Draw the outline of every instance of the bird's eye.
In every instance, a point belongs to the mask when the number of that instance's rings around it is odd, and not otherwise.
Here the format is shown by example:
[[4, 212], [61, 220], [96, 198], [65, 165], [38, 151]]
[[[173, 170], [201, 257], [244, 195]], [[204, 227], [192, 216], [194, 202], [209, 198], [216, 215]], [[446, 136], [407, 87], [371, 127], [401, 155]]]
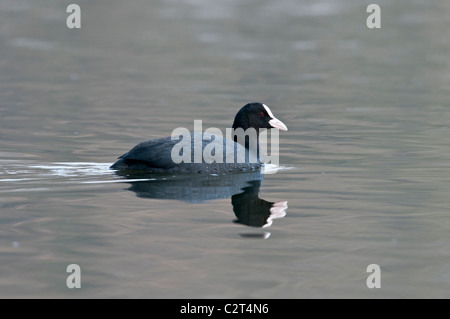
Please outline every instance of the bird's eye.
[[262, 118], [264, 115], [264, 113], [262, 112], [259, 114]]

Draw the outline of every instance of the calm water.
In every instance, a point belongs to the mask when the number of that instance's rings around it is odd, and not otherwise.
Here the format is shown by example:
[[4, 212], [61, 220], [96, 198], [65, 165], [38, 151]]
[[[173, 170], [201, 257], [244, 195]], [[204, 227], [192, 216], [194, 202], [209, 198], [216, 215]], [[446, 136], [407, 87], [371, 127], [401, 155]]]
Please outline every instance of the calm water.
[[[66, 3], [54, 0], [2, 0], [0, 12], [0, 297], [260, 298], [450, 298], [450, 134], [449, 123], [450, 69], [448, 28], [450, 24], [450, 2], [446, 1], [377, 1], [382, 9], [382, 29], [371, 30], [366, 27], [366, 4], [353, 0], [290, 1], [232, 0], [220, 4], [205, 0], [115, 1], [81, 1], [82, 29], [70, 31], [66, 26]], [[193, 128], [193, 119], [202, 119], [204, 127], [230, 127], [236, 111], [248, 101], [264, 101], [290, 130], [280, 133], [280, 170], [275, 175], [241, 174], [223, 177], [150, 176], [128, 179], [107, 169], [114, 159], [142, 140], [170, 135], [175, 127]], [[66, 288], [66, 266], [74, 263], [80, 265], [82, 289]], [[378, 264], [381, 268], [381, 289], [367, 289], [367, 265]], [[275, 202], [278, 207], [271, 219], [268, 210]]]

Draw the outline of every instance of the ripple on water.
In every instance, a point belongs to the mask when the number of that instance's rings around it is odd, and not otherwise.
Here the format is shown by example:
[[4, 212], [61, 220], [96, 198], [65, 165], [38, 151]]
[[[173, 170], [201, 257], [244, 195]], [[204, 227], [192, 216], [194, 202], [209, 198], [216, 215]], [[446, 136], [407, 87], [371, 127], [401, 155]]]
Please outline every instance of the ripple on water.
[[76, 162], [37, 163], [31, 161], [13, 162], [5, 160], [0, 160], [0, 193], [23, 192], [45, 191], [54, 189], [62, 184], [76, 184], [85, 183], [87, 179], [92, 183], [100, 183], [102, 178], [107, 177], [110, 182], [121, 182], [119, 178], [111, 180], [111, 176], [114, 172], [109, 169], [110, 163]]

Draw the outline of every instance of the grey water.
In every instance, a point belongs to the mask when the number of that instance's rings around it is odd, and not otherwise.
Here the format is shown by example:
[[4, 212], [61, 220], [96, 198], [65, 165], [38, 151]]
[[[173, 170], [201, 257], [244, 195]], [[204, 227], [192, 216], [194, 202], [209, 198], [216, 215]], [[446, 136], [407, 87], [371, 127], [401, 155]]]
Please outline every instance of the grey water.
[[[381, 29], [369, 29], [366, 25], [368, 2], [335, 0], [224, 1], [188, 0], [78, 1], [81, 9], [81, 29], [68, 29], [66, 3], [54, 0], [3, 0], [0, 4], [0, 298], [450, 298], [450, 104], [450, 42], [448, 36], [450, 5], [449, 1], [377, 1], [381, 8]], [[141, 141], [170, 135], [177, 126], [193, 130], [194, 119], [203, 120], [203, 127], [229, 128], [238, 109], [251, 101], [265, 102], [290, 131], [280, 133], [280, 169], [275, 174], [253, 173], [219, 176], [122, 176], [108, 169], [117, 157]], [[81, 288], [69, 289], [67, 266], [76, 263], [81, 269]], [[367, 288], [368, 265], [379, 264], [381, 288]]]

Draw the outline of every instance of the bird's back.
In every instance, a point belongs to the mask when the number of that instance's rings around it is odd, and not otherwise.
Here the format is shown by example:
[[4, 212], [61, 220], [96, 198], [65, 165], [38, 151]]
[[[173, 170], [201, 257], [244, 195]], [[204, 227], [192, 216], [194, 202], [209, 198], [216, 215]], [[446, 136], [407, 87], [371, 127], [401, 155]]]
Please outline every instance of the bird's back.
[[[186, 136], [179, 140], [172, 140], [171, 137], [160, 138], [143, 142], [137, 145], [128, 152], [119, 157], [119, 160], [110, 167], [113, 169], [127, 169], [148, 171], [155, 172], [186, 172], [209, 173], [223, 173], [237, 171], [246, 171], [258, 169], [261, 165], [259, 158], [243, 146], [219, 135], [214, 135], [206, 133], [190, 133], [190, 140], [183, 140]], [[190, 151], [190, 159], [185, 153]], [[200, 158], [202, 162], [194, 162]], [[195, 146], [201, 144], [201, 149]], [[195, 152], [201, 152], [201, 157]], [[179, 161], [184, 158], [184, 161]]]

